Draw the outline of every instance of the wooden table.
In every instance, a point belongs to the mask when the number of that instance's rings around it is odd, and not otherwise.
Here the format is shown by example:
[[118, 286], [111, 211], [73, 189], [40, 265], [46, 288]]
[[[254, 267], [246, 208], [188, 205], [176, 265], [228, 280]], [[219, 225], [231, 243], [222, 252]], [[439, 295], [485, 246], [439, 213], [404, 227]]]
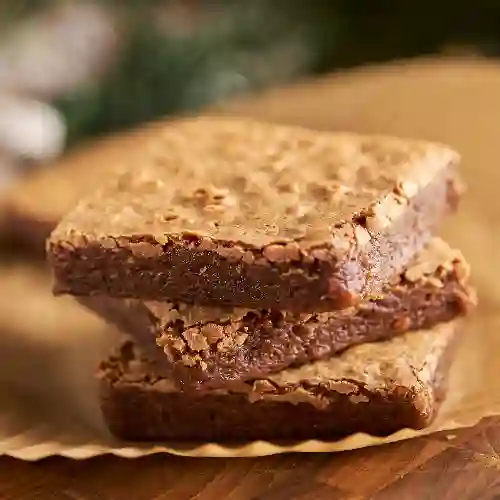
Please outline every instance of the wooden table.
[[27, 463], [5, 458], [0, 461], [0, 498], [8, 500], [64, 499], [69, 500], [248, 500], [337, 500], [427, 500], [491, 500], [500, 498], [500, 420], [489, 419], [474, 428], [450, 433], [443, 433], [385, 446], [335, 454], [299, 454], [274, 456], [256, 459], [196, 459], [165, 456], [158, 456], [135, 460], [102, 457], [83, 462], [54, 458], [35, 463]]

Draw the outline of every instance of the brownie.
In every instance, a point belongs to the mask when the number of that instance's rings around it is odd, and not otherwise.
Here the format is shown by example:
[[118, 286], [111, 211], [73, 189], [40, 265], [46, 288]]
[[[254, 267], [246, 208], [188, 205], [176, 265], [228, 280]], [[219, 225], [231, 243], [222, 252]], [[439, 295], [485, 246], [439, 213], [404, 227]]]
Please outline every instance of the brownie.
[[300, 311], [341, 309], [353, 305], [359, 298], [377, 292], [386, 281], [399, 273], [428, 240], [445, 215], [455, 210], [462, 190], [456, 171], [459, 156], [447, 147], [427, 142], [385, 137], [315, 131], [243, 120], [201, 118], [184, 120], [159, 132], [155, 140], [145, 141], [143, 161], [103, 186], [76, 206], [53, 232], [46, 247], [55, 275], [54, 292], [83, 296], [96, 294], [161, 301], [166, 300], [220, 307], [273, 308]]
[[220, 441], [294, 439], [337, 439], [356, 432], [364, 432], [379, 436], [388, 435], [402, 428], [423, 429], [432, 422], [446, 391], [448, 367], [452, 358], [454, 342], [459, 323], [455, 321], [438, 325], [433, 329], [409, 333], [384, 342], [363, 344], [347, 350], [340, 356], [283, 371], [265, 378], [232, 385], [230, 389], [199, 393], [177, 391], [170, 380], [159, 375], [133, 342], [125, 341], [118, 352], [102, 363], [99, 371], [102, 413], [111, 433], [120, 438], [134, 441], [169, 440]]
[[[80, 297], [79, 301], [129, 334], [142, 346], [149, 348], [148, 355], [156, 360], [158, 372], [170, 377], [182, 388], [205, 389], [223, 387], [229, 382], [258, 378], [294, 366], [329, 357], [359, 343], [385, 340], [412, 330], [425, 329], [465, 314], [475, 305], [475, 293], [467, 284], [470, 269], [460, 252], [452, 249], [441, 239], [434, 238], [404, 272], [386, 286], [382, 294], [363, 301], [358, 306], [338, 311], [302, 314], [273, 310], [217, 309], [176, 304], [112, 298], [100, 296]], [[154, 348], [154, 340], [164, 349]]]

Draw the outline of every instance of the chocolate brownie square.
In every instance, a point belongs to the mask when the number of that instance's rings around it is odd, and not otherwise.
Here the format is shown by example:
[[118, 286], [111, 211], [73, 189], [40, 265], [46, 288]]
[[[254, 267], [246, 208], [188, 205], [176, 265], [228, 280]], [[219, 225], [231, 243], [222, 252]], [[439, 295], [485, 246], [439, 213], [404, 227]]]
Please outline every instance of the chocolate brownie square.
[[445, 215], [455, 210], [462, 189], [456, 172], [459, 156], [448, 147], [423, 141], [335, 132], [323, 132], [251, 121], [207, 117], [188, 119], [164, 127], [155, 137], [144, 140], [142, 160], [81, 202], [61, 222], [51, 235], [46, 249], [55, 274], [55, 292], [82, 295], [96, 294], [161, 301], [168, 300], [216, 307], [275, 308], [300, 311], [324, 311], [352, 306], [361, 298], [379, 291], [384, 283], [401, 272], [415, 254], [422, 249]]
[[339, 356], [283, 371], [267, 377], [208, 392], [179, 392], [170, 379], [160, 376], [132, 341], [125, 341], [118, 352], [102, 363], [99, 374], [101, 389], [101, 405], [104, 418], [111, 432], [118, 438], [135, 441], [187, 440], [192, 441], [229, 441], [290, 439], [294, 440], [313, 439], [335, 440], [359, 431], [383, 437], [404, 428], [422, 429], [431, 424], [446, 393], [448, 367], [452, 359], [459, 321], [439, 324], [432, 329], [409, 333], [384, 342], [363, 344], [347, 350]]

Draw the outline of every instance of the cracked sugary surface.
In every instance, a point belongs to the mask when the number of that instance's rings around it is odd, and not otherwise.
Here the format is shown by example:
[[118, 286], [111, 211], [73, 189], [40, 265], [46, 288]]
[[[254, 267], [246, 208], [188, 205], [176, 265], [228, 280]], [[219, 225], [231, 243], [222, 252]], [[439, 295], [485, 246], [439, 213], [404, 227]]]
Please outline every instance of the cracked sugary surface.
[[[296, 260], [300, 252], [326, 245], [341, 253], [347, 250], [351, 241], [366, 242], [372, 232], [381, 231], [404, 211], [409, 199], [439, 175], [449, 164], [458, 162], [458, 155], [447, 147], [427, 142], [384, 137], [313, 131], [296, 127], [277, 126], [248, 120], [198, 118], [167, 125], [144, 145], [143, 162], [80, 203], [61, 223], [52, 238], [78, 242], [78, 237], [83, 235], [89, 241], [97, 240], [104, 246], [116, 246], [116, 239], [148, 235], [161, 244], [193, 235], [201, 238], [201, 248], [209, 249], [212, 241], [233, 243], [232, 249], [218, 246], [217, 251], [244, 260], [253, 258], [244, 249], [264, 249], [263, 257], [270, 262]], [[138, 243], [137, 253], [155, 252], [154, 247]], [[354, 217], [363, 221], [362, 225], [352, 223]]]

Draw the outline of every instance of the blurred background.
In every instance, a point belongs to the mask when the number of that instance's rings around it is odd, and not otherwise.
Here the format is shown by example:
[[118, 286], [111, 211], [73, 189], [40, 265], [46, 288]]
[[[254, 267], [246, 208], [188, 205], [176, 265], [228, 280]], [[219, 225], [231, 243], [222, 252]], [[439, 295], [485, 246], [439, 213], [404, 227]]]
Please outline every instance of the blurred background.
[[0, 160], [6, 178], [20, 167], [50, 160], [83, 140], [169, 115], [193, 111], [238, 94], [256, 92], [266, 87], [320, 74], [371, 63], [438, 53], [471, 52], [494, 58], [500, 54], [500, 3], [484, 0], [473, 2], [404, 2], [359, 0], [355, 2], [327, 0], [266, 0], [19, 0], [0, 3], [0, 106]]

